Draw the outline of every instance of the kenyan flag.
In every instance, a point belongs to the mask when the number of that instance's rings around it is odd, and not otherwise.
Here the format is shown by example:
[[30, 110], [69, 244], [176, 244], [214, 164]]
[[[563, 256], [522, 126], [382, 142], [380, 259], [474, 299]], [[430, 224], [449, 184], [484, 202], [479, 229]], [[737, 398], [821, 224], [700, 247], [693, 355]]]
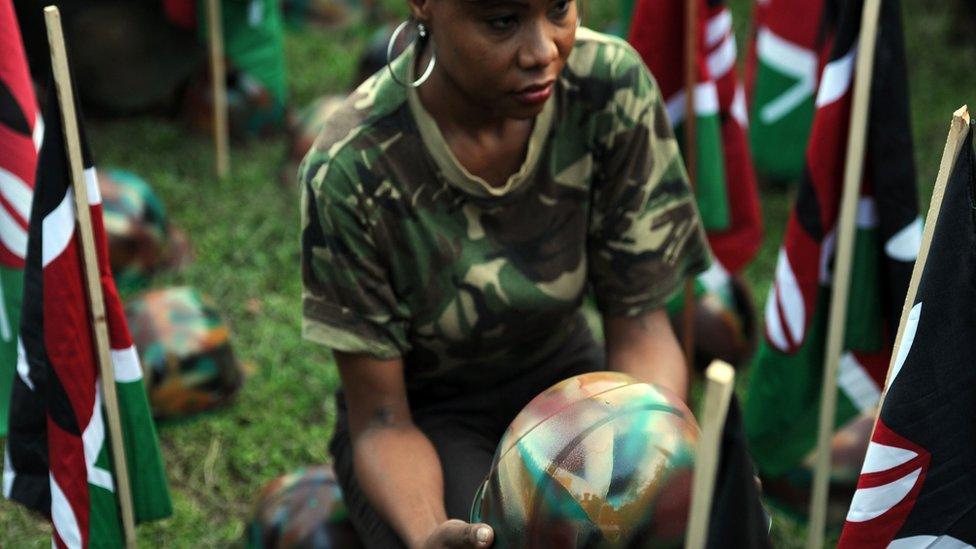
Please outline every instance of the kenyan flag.
[[824, 0], [759, 0], [755, 7], [755, 33], [748, 78], [751, 88], [751, 147], [757, 171], [766, 178], [786, 181], [797, 181], [803, 177], [805, 154], [814, 114], [820, 51], [818, 45]]
[[[721, 0], [699, 0], [698, 34], [700, 38], [696, 60], [699, 81], [695, 93], [697, 120], [698, 203], [712, 249], [718, 262], [731, 273], [737, 273], [752, 259], [761, 244], [762, 228], [756, 180], [748, 145], [745, 93], [736, 73], [737, 50], [731, 13]], [[679, 141], [683, 141], [685, 116], [684, 55], [684, 31], [685, 3], [681, 0], [641, 0], [636, 7], [629, 40], [640, 53], [658, 82], [667, 103], [668, 115]]]
[[[47, 126], [40, 155], [26, 256], [24, 309], [21, 319], [22, 346], [11, 399], [11, 413], [3, 479], [3, 495], [50, 517], [54, 527], [53, 544], [58, 547], [121, 547], [123, 538], [108, 431], [85, 282], [60, 114], [52, 87], [46, 111]], [[94, 168], [85, 146], [85, 177], [96, 245], [127, 461], [137, 522], [166, 517], [172, 510], [155, 431], [143, 383], [141, 369], [111, 273], [102, 216], [102, 206]]]
[[[751, 449], [763, 476], [779, 477], [798, 465], [815, 446], [837, 221], [840, 206], [862, 0], [840, 0], [834, 25], [836, 33], [829, 60], [821, 76], [806, 167], [765, 308], [766, 341], [762, 344], [750, 378], [745, 419]], [[844, 355], [840, 365], [837, 425], [841, 425], [861, 411], [874, 409], [879, 399], [898, 322], [921, 235], [911, 137], [900, 8], [897, 0], [884, 2], [872, 88], [866, 162], [857, 214], [856, 243]]]
[[23, 271], [27, 245], [27, 230], [37, 162], [37, 151], [35, 137], [39, 137], [42, 131], [19, 29], [11, 0], [0, 0], [0, 438], [6, 436], [11, 385], [17, 362], [17, 347], [23, 286]]

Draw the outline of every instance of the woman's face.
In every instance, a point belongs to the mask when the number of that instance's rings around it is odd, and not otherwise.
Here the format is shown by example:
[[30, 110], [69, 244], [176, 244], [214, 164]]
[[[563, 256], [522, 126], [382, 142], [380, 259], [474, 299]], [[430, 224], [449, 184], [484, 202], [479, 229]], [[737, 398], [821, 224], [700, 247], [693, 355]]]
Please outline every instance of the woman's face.
[[439, 71], [477, 108], [485, 109], [500, 117], [522, 119], [532, 118], [540, 113], [546, 100], [552, 95], [555, 83], [573, 47], [577, 25], [577, 8], [575, 0], [410, 0], [414, 17], [427, 25], [430, 32]]

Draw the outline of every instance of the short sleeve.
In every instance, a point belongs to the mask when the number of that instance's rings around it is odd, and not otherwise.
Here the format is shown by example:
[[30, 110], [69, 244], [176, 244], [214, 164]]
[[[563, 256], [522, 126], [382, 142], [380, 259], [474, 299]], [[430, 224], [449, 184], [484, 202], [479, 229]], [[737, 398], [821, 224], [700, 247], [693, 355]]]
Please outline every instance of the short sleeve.
[[600, 311], [615, 316], [633, 316], [664, 306], [668, 298], [681, 287], [683, 280], [705, 270], [710, 263], [710, 253], [704, 231], [675, 138], [657, 85], [636, 53], [626, 46], [626, 54], [617, 58], [613, 70], [614, 92], [601, 118], [604, 122], [596, 134], [595, 155], [597, 163], [588, 236], [588, 255], [590, 263], [590, 279]]
[[403, 305], [395, 294], [388, 278], [388, 272], [373, 237], [373, 223], [366, 208], [369, 203], [361, 193], [362, 186], [357, 184], [352, 174], [356, 173], [354, 165], [346, 166], [337, 159], [319, 160], [314, 157], [317, 153], [314, 149], [302, 164], [299, 176], [302, 183], [302, 333], [305, 338], [343, 352], [365, 354], [380, 359], [391, 359], [403, 356], [409, 349], [407, 334], [408, 316]]

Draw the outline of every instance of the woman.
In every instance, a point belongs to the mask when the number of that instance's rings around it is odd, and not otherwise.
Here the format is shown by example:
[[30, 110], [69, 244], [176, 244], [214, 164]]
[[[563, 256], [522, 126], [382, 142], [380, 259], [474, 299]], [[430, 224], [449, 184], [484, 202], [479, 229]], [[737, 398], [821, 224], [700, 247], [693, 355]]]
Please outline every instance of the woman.
[[[420, 38], [411, 49], [352, 93], [303, 162], [303, 334], [333, 349], [342, 381], [332, 452], [354, 524], [368, 546], [487, 547], [493, 540], [490, 527], [463, 523], [506, 425], [532, 397], [559, 380], [588, 371], [611, 369], [666, 386], [684, 398], [688, 378], [684, 361], [662, 306], [685, 278], [706, 269], [710, 255], [658, 90], [636, 53], [621, 41], [578, 27], [578, 6], [571, 0], [408, 0]], [[590, 288], [603, 315], [605, 349], [595, 344], [578, 309]]]

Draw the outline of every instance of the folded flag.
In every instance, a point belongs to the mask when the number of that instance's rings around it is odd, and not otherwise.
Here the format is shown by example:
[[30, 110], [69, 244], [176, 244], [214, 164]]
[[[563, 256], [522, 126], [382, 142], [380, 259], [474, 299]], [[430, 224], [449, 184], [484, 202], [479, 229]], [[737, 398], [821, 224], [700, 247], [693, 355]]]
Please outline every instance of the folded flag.
[[888, 389], [874, 431], [838, 547], [842, 549], [932, 547], [972, 548], [976, 543], [976, 477], [972, 473], [976, 457], [976, 442], [971, 433], [976, 420], [976, 401], [972, 392], [976, 381], [976, 284], [976, 221], [972, 204], [976, 204], [976, 161], [973, 150], [973, 129], [972, 125], [948, 181], [929, 253], [888, 382]]
[[[84, 273], [81, 244], [76, 225], [74, 199], [59, 110], [52, 85], [45, 111], [47, 125], [40, 155], [26, 256], [24, 305], [21, 320], [21, 346], [13, 388], [3, 483], [4, 496], [52, 518], [53, 544], [59, 547], [119, 547], [124, 542], [111, 452]], [[141, 369], [109, 267], [100, 196], [95, 171], [82, 133], [86, 182], [107, 321], [125, 449], [136, 521], [164, 518], [172, 512], [160, 451], [142, 379]]]
[[10, 393], [17, 360], [17, 346], [23, 286], [23, 271], [27, 245], [27, 230], [37, 162], [37, 148], [43, 131], [15, 12], [11, 0], [0, 0], [0, 439], [6, 435]]
[[[776, 266], [775, 279], [765, 305], [766, 339], [761, 346], [750, 378], [745, 416], [746, 431], [761, 474], [776, 478], [799, 466], [815, 444], [820, 399], [836, 228], [840, 206], [862, 0], [846, 0], [838, 5], [837, 19], [830, 24], [835, 37], [830, 58], [821, 78], [806, 167]], [[893, 339], [922, 233], [918, 212], [900, 6], [897, 0], [883, 2], [872, 88], [865, 168], [859, 199], [847, 327], [838, 380], [839, 390], [837, 425], [842, 425], [862, 412], [872, 410], [879, 400]]]

